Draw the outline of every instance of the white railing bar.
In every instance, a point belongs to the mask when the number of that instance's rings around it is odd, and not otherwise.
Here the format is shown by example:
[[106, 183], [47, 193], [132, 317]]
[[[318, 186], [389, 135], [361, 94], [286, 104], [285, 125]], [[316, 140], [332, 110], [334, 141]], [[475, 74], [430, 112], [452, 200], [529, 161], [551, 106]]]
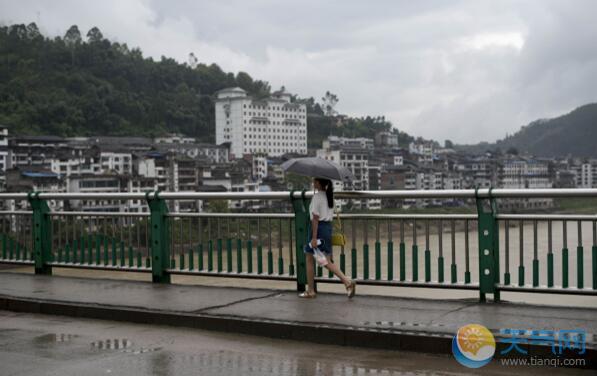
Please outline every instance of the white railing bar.
[[593, 215], [580, 215], [550, 214], [498, 214], [497, 217], [498, 220], [558, 220], [568, 220], [593, 221], [597, 220], [597, 214]]
[[393, 219], [439, 219], [456, 220], [473, 219], [473, 220], [478, 218], [478, 214], [340, 214], [340, 219], [378, 219], [382, 220]]
[[62, 211], [58, 212], [51, 212], [49, 216], [72, 216], [93, 217], [149, 217], [150, 213], [126, 212], [98, 212], [76, 211]]
[[[485, 188], [477, 190], [473, 189], [457, 190], [390, 190], [368, 191], [340, 191], [335, 193], [335, 197], [339, 199], [362, 199], [439, 198], [452, 198], [473, 199], [477, 197], [482, 198], [533, 198], [540, 197], [544, 198], [567, 197], [597, 197], [597, 189], [580, 189], [576, 188], [556, 189], [493, 189]], [[198, 200], [203, 199], [240, 200], [284, 200], [290, 197], [290, 191], [268, 192], [192, 192], [159, 192], [159, 197], [166, 200]], [[89, 199], [135, 200], [147, 198], [145, 192], [96, 193], [42, 193], [37, 196], [41, 199], [68, 199], [72, 200]], [[28, 198], [28, 193], [0, 193], [0, 200], [24, 200]], [[299, 198], [303, 195], [300, 191], [295, 191], [292, 197]], [[305, 198], [311, 198], [314, 191], [306, 191]], [[156, 193], [150, 192], [148, 197], [153, 199]]]
[[206, 217], [229, 218], [260, 218], [283, 219], [293, 219], [295, 214], [265, 213], [210, 213], [188, 212], [171, 212], [166, 214], [166, 217]]

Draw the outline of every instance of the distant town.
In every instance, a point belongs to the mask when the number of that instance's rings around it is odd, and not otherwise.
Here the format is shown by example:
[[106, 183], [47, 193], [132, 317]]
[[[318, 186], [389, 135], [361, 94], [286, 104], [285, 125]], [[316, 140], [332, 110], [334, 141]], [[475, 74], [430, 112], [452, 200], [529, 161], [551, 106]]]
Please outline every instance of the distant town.
[[[433, 142], [411, 142], [407, 149], [399, 147], [397, 133], [380, 132], [373, 138], [348, 138], [330, 135], [318, 149], [307, 149], [307, 120], [305, 104], [291, 102], [291, 95], [283, 90], [275, 92], [268, 98], [251, 98], [243, 89], [236, 87], [218, 91], [215, 107], [216, 144], [197, 143], [196, 139], [177, 134], [154, 138], [134, 137], [82, 137], [28, 136], [10, 135], [8, 127], [0, 126], [0, 184], [5, 192], [144, 192], [149, 190], [219, 192], [243, 192], [274, 191], [304, 188], [285, 175], [279, 165], [290, 158], [313, 155], [339, 163], [352, 171], [356, 179], [350, 184], [336, 182], [336, 190], [432, 190], [498, 187], [503, 188], [597, 188], [597, 160], [574, 158], [536, 158], [512, 152], [475, 155], [465, 154], [448, 147], [439, 147]], [[458, 200], [369, 200], [361, 202], [339, 202], [347, 209], [377, 210], [395, 208], [442, 206], [461, 206], [466, 204]], [[100, 200], [80, 200], [53, 205], [70, 205], [71, 209], [85, 211], [118, 211], [134, 213], [148, 211], [142, 199], [123, 202]], [[550, 198], [508, 202], [512, 207], [533, 208], [548, 208], [554, 204]], [[228, 203], [228, 210], [261, 210], [265, 204], [259, 201], [241, 200]], [[178, 201], [173, 209], [177, 211], [204, 211], [204, 203], [200, 201]], [[11, 209], [19, 209], [19, 203], [13, 203]]]

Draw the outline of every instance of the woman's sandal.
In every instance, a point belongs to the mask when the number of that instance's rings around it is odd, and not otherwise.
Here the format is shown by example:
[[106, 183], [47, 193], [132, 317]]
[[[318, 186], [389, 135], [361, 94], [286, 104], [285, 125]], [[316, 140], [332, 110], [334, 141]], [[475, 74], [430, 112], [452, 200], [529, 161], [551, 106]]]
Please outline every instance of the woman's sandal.
[[346, 287], [348, 298], [353, 298], [356, 292], [356, 282], [353, 280], [351, 280], [350, 285], [347, 287]]
[[316, 293], [311, 293], [306, 291], [304, 292], [299, 294], [298, 296], [301, 298], [307, 298], [309, 299], [316, 298]]

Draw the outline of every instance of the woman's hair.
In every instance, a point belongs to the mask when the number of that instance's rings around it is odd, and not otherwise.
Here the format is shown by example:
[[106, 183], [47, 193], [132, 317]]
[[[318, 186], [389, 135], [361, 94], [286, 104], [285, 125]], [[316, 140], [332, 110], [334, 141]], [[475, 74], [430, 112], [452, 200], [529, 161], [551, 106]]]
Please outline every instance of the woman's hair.
[[329, 208], [333, 208], [334, 206], [333, 189], [333, 185], [331, 180], [322, 178], [314, 178], [320, 183], [321, 187], [325, 189], [328, 206]]

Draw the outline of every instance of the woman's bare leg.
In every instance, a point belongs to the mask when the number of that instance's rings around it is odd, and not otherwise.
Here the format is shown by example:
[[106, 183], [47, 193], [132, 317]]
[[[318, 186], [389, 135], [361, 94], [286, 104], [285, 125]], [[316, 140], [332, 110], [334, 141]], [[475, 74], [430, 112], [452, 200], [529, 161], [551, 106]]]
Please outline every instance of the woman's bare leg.
[[326, 256], [328, 260], [328, 264], [326, 266], [327, 269], [335, 274], [344, 284], [347, 288], [350, 284], [351, 280], [341, 271], [337, 265], [333, 263], [331, 258], [330, 256]]
[[307, 292], [309, 293], [313, 293], [315, 292], [314, 287], [314, 257], [311, 253], [306, 253], [306, 263], [307, 281], [308, 287]]

